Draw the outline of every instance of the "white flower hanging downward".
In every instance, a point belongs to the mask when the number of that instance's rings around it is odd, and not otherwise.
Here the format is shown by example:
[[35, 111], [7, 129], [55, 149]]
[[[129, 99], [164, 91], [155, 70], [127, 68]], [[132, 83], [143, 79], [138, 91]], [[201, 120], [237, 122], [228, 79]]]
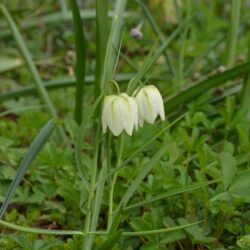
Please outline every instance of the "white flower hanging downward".
[[138, 112], [137, 105], [134, 98], [127, 95], [127, 94], [123, 93], [119, 95], [110, 95], [105, 97], [104, 100], [102, 116], [102, 122], [103, 132], [104, 134], [107, 130], [108, 127], [115, 136], [119, 136], [124, 129], [131, 137], [134, 128], [137, 129], [138, 127]]
[[148, 123], [153, 124], [155, 121], [159, 113], [161, 120], [165, 120], [165, 115], [163, 101], [162, 97], [158, 89], [153, 85], [149, 85], [141, 88], [135, 98], [138, 107], [139, 117], [139, 125], [142, 126], [145, 119]]

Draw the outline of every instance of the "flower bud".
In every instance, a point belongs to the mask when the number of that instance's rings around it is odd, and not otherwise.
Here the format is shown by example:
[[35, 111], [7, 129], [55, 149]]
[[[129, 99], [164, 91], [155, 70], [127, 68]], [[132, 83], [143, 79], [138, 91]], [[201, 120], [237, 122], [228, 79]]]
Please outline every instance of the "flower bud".
[[144, 22], [140, 22], [137, 27], [131, 29], [130, 31], [130, 35], [135, 38], [140, 39], [142, 39], [143, 38], [143, 34], [141, 30], [143, 23]]
[[139, 125], [142, 126], [145, 119], [148, 123], [153, 124], [155, 121], [159, 113], [161, 120], [165, 120], [165, 115], [163, 101], [162, 97], [158, 89], [153, 85], [149, 85], [141, 88], [135, 98], [138, 107], [139, 117]]
[[103, 109], [102, 114], [102, 121], [103, 133], [106, 133], [108, 127], [110, 129], [112, 133], [116, 136], [120, 135], [123, 130], [124, 130], [131, 136], [134, 128], [137, 129], [138, 127], [138, 112], [137, 105], [134, 98], [127, 95], [127, 94], [123, 93], [119, 95], [114, 95], [106, 96], [104, 99]]

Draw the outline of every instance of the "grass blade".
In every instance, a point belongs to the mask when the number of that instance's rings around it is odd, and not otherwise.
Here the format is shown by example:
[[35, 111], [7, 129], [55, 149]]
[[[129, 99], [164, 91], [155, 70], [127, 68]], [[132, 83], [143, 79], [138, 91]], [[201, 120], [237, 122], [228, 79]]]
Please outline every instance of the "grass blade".
[[103, 70], [103, 66], [104, 62], [107, 43], [108, 37], [108, 7], [108, 1], [106, 0], [96, 0], [96, 58], [95, 79], [95, 97], [99, 97], [101, 90], [101, 84], [100, 86]]
[[171, 127], [176, 123], [182, 119], [185, 115], [186, 114], [181, 115], [181, 116], [171, 123], [167, 125], [155, 135], [149, 140], [140, 147], [133, 153], [122, 162], [117, 168], [112, 171], [104, 178], [99, 180], [96, 185], [100, 185], [100, 183], [104, 182], [111, 176], [121, 169], [126, 166], [126, 164], [130, 162], [135, 156], [143, 151], [143, 149], [150, 145], [154, 141], [162, 135], [165, 131]]
[[152, 49], [151, 51], [146, 58], [144, 63], [141, 67], [141, 69], [134, 78], [131, 82], [131, 85], [129, 90], [130, 94], [134, 91], [135, 88], [137, 83], [143, 78], [143, 76], [147, 74], [150, 69], [154, 66], [156, 62], [161, 55], [167, 48], [172, 41], [179, 35], [181, 34], [181, 33], [190, 22], [192, 20], [192, 16], [191, 18], [189, 18], [185, 21], [170, 35], [168, 39], [166, 39], [162, 45], [160, 47], [154, 54]]
[[4, 221], [0, 220], [0, 225], [19, 231], [29, 233], [38, 234], [55, 235], [79, 235], [84, 236], [84, 233], [80, 231], [66, 230], [57, 230], [43, 229], [33, 228], [21, 226]]
[[208, 181], [194, 184], [189, 185], [179, 188], [175, 189], [151, 198], [135, 204], [130, 205], [122, 209], [125, 211], [149, 204], [159, 200], [164, 199], [171, 196], [180, 194], [193, 191], [197, 189], [201, 188], [205, 186], [219, 182], [221, 180], [210, 180], [212, 181]]
[[[154, 230], [143, 231], [133, 232], [122, 232], [122, 236], [137, 236], [152, 235], [164, 233], [171, 232], [175, 231], [180, 230], [194, 226], [203, 222], [204, 221], [199, 221], [197, 222], [196, 222], [179, 226], [167, 228], [158, 229]], [[90, 234], [102, 235], [106, 235], [109, 233], [105, 231], [94, 231], [89, 233], [92, 233]]]
[[47, 106], [52, 117], [56, 117], [56, 112], [50, 100], [44, 87], [43, 86], [42, 81], [40, 77], [36, 67], [28, 50], [23, 39], [22, 38], [17, 26], [12, 18], [10, 14], [7, 10], [3, 5], [0, 5], [0, 8], [10, 27], [15, 38], [19, 48], [25, 60], [34, 79], [36, 84], [37, 89], [42, 99]]
[[[105, 183], [104, 182], [96, 188], [96, 193], [95, 198], [93, 204], [93, 211], [90, 226], [90, 230], [92, 231], [96, 230], [100, 212], [102, 203], [103, 202], [104, 186]], [[104, 178], [105, 175], [106, 177], [107, 171], [107, 165], [105, 164], [102, 168], [100, 172], [99, 179]], [[93, 243], [94, 239], [94, 235], [89, 235], [89, 238], [87, 244], [89, 248], [86, 249], [92, 249], [91, 247]]]
[[[250, 121], [250, 73], [248, 72], [247, 72], [244, 78], [243, 85], [243, 87], [241, 91], [241, 104], [243, 108], [247, 111], [247, 120]], [[248, 61], [250, 61], [250, 47], [248, 47]], [[250, 39], [248, 42], [249, 46], [250, 44]]]
[[229, 30], [227, 46], [225, 51], [227, 56], [227, 66], [232, 66], [235, 60], [236, 51], [237, 47], [238, 33], [240, 17], [241, 1], [242, 0], [231, 0], [231, 15], [230, 26]]
[[184, 73], [184, 76], [187, 77], [192, 71], [196, 66], [203, 58], [207, 57], [209, 53], [215, 49], [217, 47], [225, 40], [226, 36], [223, 36], [221, 37], [210, 45], [207, 49], [195, 58], [194, 58], [192, 63], [189, 65], [187, 65], [187, 68]]
[[[43, 84], [37, 69], [33, 60], [18, 29], [18, 28], [7, 9], [2, 5], [0, 5], [0, 9], [2, 12], [9, 25], [16, 40], [18, 46], [26, 62], [36, 85], [36, 88], [40, 96], [44, 103], [47, 107], [49, 113], [52, 118], [57, 118], [57, 114], [55, 109], [51, 101]], [[64, 138], [64, 134], [63, 130], [59, 127], [58, 126], [61, 138]]]
[[126, 0], [117, 0], [116, 2], [115, 9], [114, 14], [115, 12], [114, 18], [112, 24], [111, 31], [108, 39], [104, 62], [103, 75], [101, 82], [101, 89], [105, 88], [107, 83], [114, 78], [113, 72], [115, 71], [115, 68], [117, 60], [117, 53], [120, 43], [121, 33], [123, 22], [123, 12], [125, 12]]
[[[4, 93], [0, 93], [0, 102], [15, 98], [17, 98], [26, 95], [37, 95], [37, 92], [35, 86], [27, 86], [20, 88], [20, 89]], [[56, 90], [54, 89], [62, 88], [75, 87], [76, 80], [77, 79], [69, 77], [71, 78], [65, 78], [56, 80], [52, 80], [45, 83], [44, 86], [47, 90]], [[135, 75], [133, 74], [126, 73], [124, 74], [120, 74], [115, 77], [115, 81], [123, 83], [123, 82], [127, 82]], [[90, 76], [86, 76], [85, 81], [86, 84], [93, 84], [94, 80], [94, 76], [92, 75], [88, 75]]]
[[0, 118], [6, 116], [10, 114], [14, 114], [12, 113], [16, 114], [20, 112], [24, 112], [28, 110], [40, 109], [44, 107], [44, 105], [32, 105], [34, 106], [29, 106], [21, 107], [13, 109], [7, 110], [3, 112], [0, 112]]
[[[141, 8], [145, 16], [145, 17], [148, 21], [152, 28], [154, 32], [160, 40], [160, 43], [163, 44], [166, 38], [165, 38], [160, 30], [157, 25], [153, 17], [150, 12], [147, 8], [145, 4], [140, 0], [135, 0], [135, 1]], [[174, 68], [168, 55], [167, 51], [165, 50], [163, 53], [164, 56], [169, 69], [170, 74], [173, 76], [174, 76], [175, 72], [174, 73]]]
[[[68, 22], [72, 20], [72, 15], [71, 11], [68, 11], [64, 13], [61, 11], [49, 14], [37, 18], [29, 19], [30, 20], [21, 21], [20, 25], [20, 29], [22, 30], [26, 30], [34, 28], [39, 26], [41, 23], [46, 26], [47, 25], [62, 23]], [[91, 19], [95, 18], [97, 12], [93, 9], [89, 9], [87, 10], [81, 10], [80, 15], [81, 13], [81, 19], [85, 20], [86, 19]], [[123, 12], [122, 15], [125, 18], [138, 18], [138, 14], [134, 12]], [[4, 38], [10, 36], [11, 32], [7, 29], [3, 29], [0, 33], [0, 38]], [[108, 17], [111, 18], [115, 15], [113, 11], [109, 11], [108, 13]]]
[[141, 183], [142, 181], [146, 176], [159, 161], [161, 158], [165, 153], [168, 148], [168, 147], [165, 146], [156, 153], [148, 163], [144, 166], [142, 170], [133, 181], [123, 196], [119, 204], [118, 209], [120, 209], [120, 207], [125, 206], [128, 202]]
[[75, 70], [76, 80], [75, 101], [75, 119], [79, 126], [81, 124], [82, 118], [83, 92], [85, 73], [85, 67], [86, 55], [85, 51], [86, 45], [84, 34], [84, 30], [82, 26], [82, 20], [81, 22], [80, 12], [76, 2], [76, 0], [70, 0], [71, 7], [73, 15], [74, 31], [75, 36], [76, 58], [76, 63]]
[[90, 110], [83, 121], [82, 122], [79, 128], [75, 144], [75, 155], [77, 166], [78, 168], [83, 181], [83, 183], [87, 190], [89, 190], [89, 185], [87, 177], [87, 171], [84, 166], [82, 160], [82, 149], [84, 140], [86, 133], [88, 123], [89, 124], [91, 117], [101, 101], [103, 97], [104, 93], [98, 97], [92, 106]]
[[239, 66], [225, 72], [208, 78], [208, 79], [203, 81], [198, 84], [187, 89], [178, 94], [174, 97], [166, 102], [165, 107], [166, 114], [172, 112], [178, 108], [179, 106], [187, 103], [192, 100], [196, 97], [209, 90], [220, 85], [221, 84], [225, 83], [229, 80], [233, 80], [237, 77], [249, 72], [250, 68], [250, 63], [246, 63]]
[[40, 131], [39, 133], [31, 145], [20, 165], [16, 175], [11, 184], [0, 210], [0, 218], [1, 220], [14, 194], [17, 187], [22, 180], [29, 167], [30, 167], [33, 161], [41, 150], [45, 144], [52, 133], [55, 127], [55, 122], [51, 119]]
[[[189, 25], [187, 25], [184, 30], [182, 34], [181, 33], [180, 42], [179, 55], [176, 73], [176, 81], [175, 88], [180, 89], [181, 89], [182, 86], [184, 81], [184, 72], [185, 64], [184, 66], [185, 51], [186, 43], [188, 35], [188, 33], [192, 32], [192, 29], [189, 29]], [[186, 12], [187, 19], [190, 18], [192, 10], [192, 7], [191, 0], [187, 0], [186, 3]], [[177, 9], [179, 7], [178, 3], [177, 5]]]

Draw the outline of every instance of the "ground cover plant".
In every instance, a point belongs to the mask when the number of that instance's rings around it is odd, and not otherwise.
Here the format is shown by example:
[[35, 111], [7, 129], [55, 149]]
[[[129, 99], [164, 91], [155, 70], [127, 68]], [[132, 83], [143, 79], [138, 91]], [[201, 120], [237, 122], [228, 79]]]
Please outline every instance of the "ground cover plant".
[[12, 250], [16, 249], [35, 250], [56, 249], [98, 249], [140, 249], [144, 250], [167, 249], [250, 249], [250, 228], [249, 224], [250, 182], [249, 154], [250, 88], [249, 12], [250, 4], [249, 0], [202, 0], [101, 0], [37, 1], [1, 0], [0, 5], [0, 209], [0, 249]]

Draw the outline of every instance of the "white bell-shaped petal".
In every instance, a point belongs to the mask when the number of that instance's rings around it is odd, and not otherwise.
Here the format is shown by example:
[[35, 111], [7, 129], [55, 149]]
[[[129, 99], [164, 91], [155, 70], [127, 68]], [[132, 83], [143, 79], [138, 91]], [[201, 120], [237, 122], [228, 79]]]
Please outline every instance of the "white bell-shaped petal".
[[108, 127], [114, 135], [117, 136], [124, 130], [130, 135], [132, 135], [133, 129], [138, 127], [138, 114], [137, 105], [133, 97], [129, 97], [127, 94], [123, 93], [124, 94], [106, 96], [104, 99], [103, 109], [102, 116], [102, 122], [103, 132], [104, 134], [107, 130]]
[[136, 95], [135, 99], [137, 103], [139, 115], [139, 122], [140, 126], [142, 126], [145, 119], [148, 123], [152, 124], [154, 123], [158, 115], [160, 115], [161, 119], [165, 121], [165, 116], [163, 100], [161, 95], [158, 89], [153, 85], [149, 85], [141, 88], [137, 95]]

